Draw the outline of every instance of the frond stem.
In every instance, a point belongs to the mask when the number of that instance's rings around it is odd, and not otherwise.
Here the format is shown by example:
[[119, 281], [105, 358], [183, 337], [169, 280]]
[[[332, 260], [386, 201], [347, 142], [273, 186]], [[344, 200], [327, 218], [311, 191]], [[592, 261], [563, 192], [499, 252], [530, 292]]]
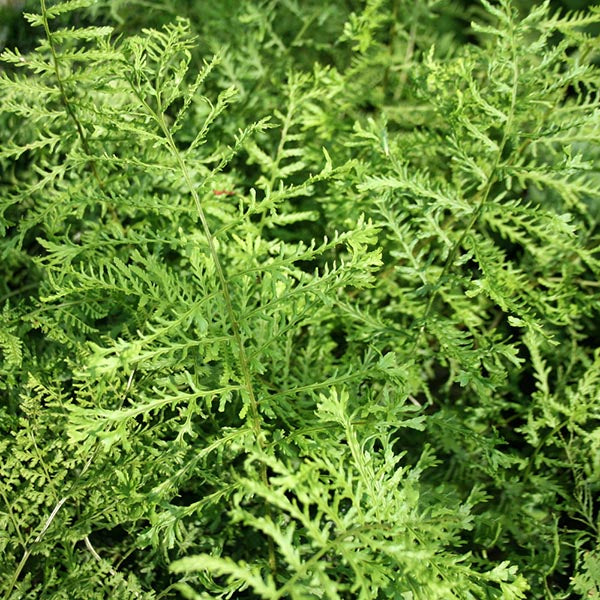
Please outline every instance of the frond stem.
[[[157, 110], [152, 109], [139, 93], [131, 80], [126, 78], [138, 98], [157, 122], [165, 138], [168, 147], [179, 167], [191, 195], [206, 238], [210, 253], [217, 275], [225, 303], [226, 311], [230, 321], [235, 341], [238, 347], [240, 367], [248, 399], [252, 427], [259, 448], [263, 451], [265, 445], [262, 434], [261, 419], [251, 374], [249, 362], [231, 297], [229, 287], [215, 244], [214, 238], [201, 203], [200, 198], [192, 180], [187, 164], [176, 145], [171, 131], [167, 125], [158, 94], [156, 96], [158, 104]], [[268, 541], [269, 551], [269, 565], [273, 574], [277, 571], [275, 551], [273, 541], [270, 537]], [[266, 486], [270, 485], [268, 479], [266, 466], [263, 462], [261, 469], [261, 478]], [[270, 508], [267, 502], [266, 507], [266, 512], [270, 515]]]
[[75, 125], [80, 142], [85, 153], [88, 157], [90, 166], [94, 177], [101, 188], [105, 188], [97, 170], [95, 163], [92, 159], [89, 144], [81, 123], [75, 112], [66, 92], [64, 84], [60, 73], [58, 57], [52, 34], [50, 30], [47, 14], [46, 0], [40, 0], [41, 6], [43, 25], [52, 57], [54, 70], [62, 102], [68, 115]]
[[[48, 530], [62, 507], [70, 497], [83, 477], [91, 466], [101, 449], [100, 443], [97, 443], [95, 449], [89, 457], [82, 469], [77, 475], [66, 492], [59, 500], [54, 507], [44, 524], [40, 532], [25, 550], [21, 559], [15, 571], [7, 589], [4, 600], [9, 600], [22, 571], [26, 564], [36, 544], [38, 544]], [[129, 377], [125, 391], [119, 405], [122, 406], [127, 396], [132, 385], [135, 369]]]
[[515, 113], [517, 98], [519, 73], [514, 36], [512, 36], [512, 63], [513, 71], [511, 95], [511, 105], [504, 129], [502, 138], [497, 150], [494, 162], [487, 178], [487, 182], [479, 195], [479, 199], [470, 219], [457, 241], [453, 245], [443, 266], [442, 271], [435, 283], [429, 297], [421, 319], [421, 324], [410, 351], [409, 355], [413, 357], [426, 327], [426, 323], [443, 282], [453, 267], [458, 252], [464, 241], [479, 219], [487, 202], [492, 188], [496, 180], [503, 153], [511, 131]]

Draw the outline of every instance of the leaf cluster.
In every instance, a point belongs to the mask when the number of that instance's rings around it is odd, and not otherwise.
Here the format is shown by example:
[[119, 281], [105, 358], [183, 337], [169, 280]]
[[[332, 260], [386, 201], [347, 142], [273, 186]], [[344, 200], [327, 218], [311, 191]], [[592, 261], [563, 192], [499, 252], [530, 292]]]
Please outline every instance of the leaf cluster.
[[23, 15], [37, 39], [35, 47], [7, 47], [0, 56], [0, 590], [5, 599], [30, 598], [501, 599], [595, 597], [599, 592], [600, 376], [598, 280], [600, 116], [597, 66], [599, 9], [558, 13], [546, 2], [521, 11], [512, 0], [464, 5], [452, 0], [380, 0], [175, 2], [171, 0], [42, 0]]

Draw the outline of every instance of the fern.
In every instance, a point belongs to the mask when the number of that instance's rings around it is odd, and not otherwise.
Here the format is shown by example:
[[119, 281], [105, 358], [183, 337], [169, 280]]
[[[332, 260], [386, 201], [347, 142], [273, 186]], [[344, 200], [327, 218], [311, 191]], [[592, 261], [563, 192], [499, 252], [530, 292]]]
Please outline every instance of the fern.
[[598, 100], [597, 45], [598, 9], [555, 12], [547, 2], [520, 9], [518, 0], [413, 3], [402, 0], [175, 3], [171, 0], [44, 0], [27, 3], [23, 21], [11, 34], [16, 43], [29, 26], [36, 43], [6, 44], [0, 68], [0, 391], [1, 397], [0, 592], [8, 598], [535, 598], [592, 597], [597, 591], [600, 357], [598, 351]]

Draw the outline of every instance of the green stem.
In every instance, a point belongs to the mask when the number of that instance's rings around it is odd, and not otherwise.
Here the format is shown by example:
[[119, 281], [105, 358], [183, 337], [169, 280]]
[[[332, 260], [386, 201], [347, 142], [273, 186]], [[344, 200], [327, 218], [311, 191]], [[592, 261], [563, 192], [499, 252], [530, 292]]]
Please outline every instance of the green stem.
[[[13, 590], [36, 544], [40, 542], [50, 527], [59, 512], [68, 499], [72, 497], [83, 477], [91, 466], [101, 449], [100, 443], [97, 443], [95, 449], [89, 457], [82, 469], [77, 475], [66, 492], [55, 505], [51, 513], [45, 522], [40, 532], [25, 550], [21, 559], [17, 567], [14, 572], [4, 597], [4, 600], [9, 600]], [[134, 370], [131, 374], [127, 383], [126, 389], [118, 405], [122, 406], [128, 394], [133, 382]]]
[[497, 179], [498, 170], [513, 124], [517, 98], [519, 70], [517, 63], [516, 49], [513, 42], [512, 52], [513, 64], [513, 74], [511, 96], [511, 105], [504, 130], [502, 139], [498, 147], [495, 159], [484, 187], [476, 199], [476, 206], [469, 221], [457, 241], [453, 245], [443, 266], [442, 271], [435, 283], [429, 297], [421, 319], [421, 325], [408, 355], [413, 356], [417, 348], [426, 327], [426, 323], [443, 282], [452, 269], [459, 250], [467, 236], [476, 224], [480, 217], [488, 200], [492, 188]]
[[227, 314], [230, 320], [234, 337], [239, 350], [239, 360], [245, 387], [248, 394], [253, 427], [260, 449], [264, 446], [261, 433], [261, 420], [251, 375], [248, 359], [237, 318], [234, 310], [228, 283], [224, 273], [211, 230], [187, 166], [176, 145], [162, 113], [158, 111], [157, 115], [159, 123], [170, 150], [178, 164], [194, 202], [208, 245], [210, 254], [214, 264], [226, 307]]
[[39, 284], [39, 282], [36, 282], [25, 285], [20, 288], [7, 293], [0, 298], [0, 305], [10, 298], [14, 296], [19, 295], [26, 291], [36, 288]]
[[[248, 356], [244, 344], [238, 320], [234, 309], [228, 282], [225, 276], [210, 227], [197, 191], [194, 185], [186, 162], [178, 149], [165, 119], [160, 100], [160, 95], [157, 90], [155, 95], [157, 106], [156, 110], [151, 107], [139, 91], [131, 78], [125, 75], [127, 81], [136, 97], [156, 122], [164, 135], [168, 148], [178, 164], [193, 201], [205, 235], [225, 303], [227, 315], [230, 321], [235, 341], [238, 348], [240, 367], [245, 388], [248, 395], [250, 422], [260, 451], [265, 451], [265, 443], [262, 435], [261, 418], [252, 379]], [[269, 551], [269, 565], [273, 574], [277, 571], [275, 551], [273, 540], [269, 537], [268, 541]], [[261, 465], [261, 479], [266, 486], [270, 485], [268, 480], [266, 464]], [[270, 516], [270, 508], [268, 502], [265, 509]]]
[[0, 489], [0, 494], [2, 497], [6, 506], [7, 513], [13, 525], [13, 527], [21, 545], [21, 546], [26, 547], [26, 543], [23, 537], [17, 520], [13, 512], [10, 504], [8, 499], [3, 490]]
[[41, 6], [43, 25], [48, 42], [51, 54], [56, 78], [62, 102], [68, 115], [75, 125], [80, 142], [85, 153], [88, 157], [93, 174], [100, 187], [103, 189], [104, 185], [98, 173], [95, 163], [91, 158], [92, 154], [82, 125], [74, 110], [74, 109], [67, 95], [65, 87], [60, 73], [58, 57], [54, 43], [47, 16], [46, 0], [40, 0]]
[[[206, 237], [213, 263], [215, 267], [236, 343], [238, 347], [240, 366], [249, 402], [251, 421], [258, 447], [263, 451], [264, 445], [261, 428], [261, 419], [251, 374], [250, 365], [233, 305], [228, 283], [223, 270], [211, 230], [202, 207], [198, 193], [193, 184], [187, 165], [177, 147], [170, 131], [165, 121], [163, 113], [159, 111], [157, 116], [162, 130], [166, 138], [168, 145], [178, 164], [191, 194]], [[272, 573], [276, 574], [276, 560], [273, 540], [269, 536], [268, 540], [269, 550], [269, 563]], [[269, 486], [266, 464], [262, 463], [261, 468], [261, 478], [266, 486]], [[267, 502], [266, 509], [270, 516], [270, 508]]]

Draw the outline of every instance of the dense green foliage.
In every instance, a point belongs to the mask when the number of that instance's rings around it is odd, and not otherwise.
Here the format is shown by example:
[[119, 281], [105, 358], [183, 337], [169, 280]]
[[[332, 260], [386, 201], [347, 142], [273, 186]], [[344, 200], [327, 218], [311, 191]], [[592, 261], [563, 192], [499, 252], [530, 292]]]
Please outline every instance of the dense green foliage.
[[446, 600], [451, 599], [600, 598], [600, 410], [599, 199], [600, 117], [597, 31], [600, 9], [572, 12], [507, 0], [474, 5], [446, 0], [101, 0], [28, 2], [25, 26], [12, 17], [15, 43], [3, 50], [0, 82], [0, 597], [7, 599], [249, 598]]

